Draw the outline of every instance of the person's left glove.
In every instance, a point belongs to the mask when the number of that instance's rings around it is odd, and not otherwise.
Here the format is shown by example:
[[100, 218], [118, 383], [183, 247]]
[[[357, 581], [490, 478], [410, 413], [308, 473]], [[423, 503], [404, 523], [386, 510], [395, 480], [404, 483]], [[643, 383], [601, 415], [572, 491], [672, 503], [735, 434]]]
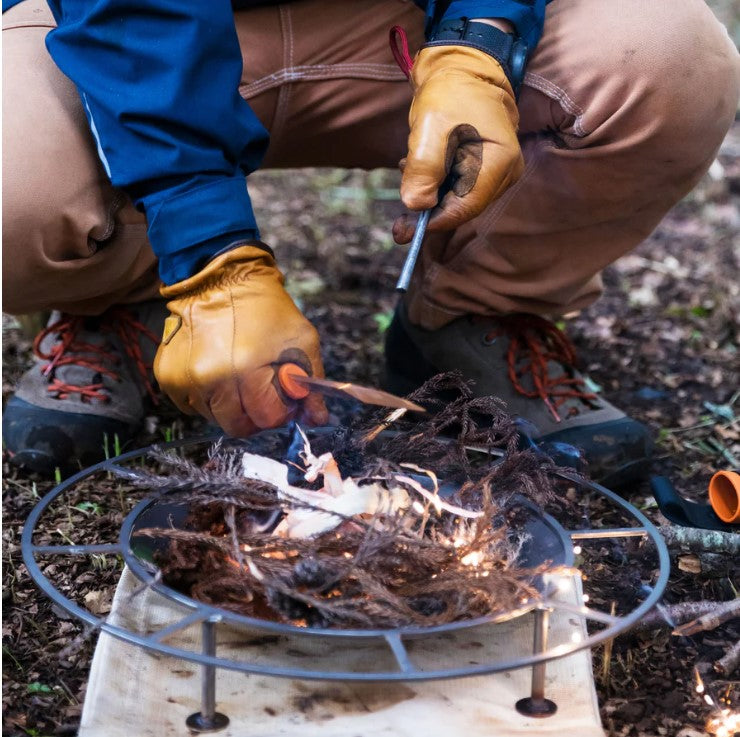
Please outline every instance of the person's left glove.
[[[514, 92], [501, 65], [490, 55], [471, 47], [455, 45], [427, 46], [416, 55], [411, 74], [414, 96], [409, 115], [410, 131], [407, 156], [402, 162], [401, 199], [410, 210], [434, 209], [428, 228], [429, 232], [451, 230], [477, 216], [519, 178], [523, 170], [523, 160], [517, 136], [519, 116]], [[413, 226], [405, 215], [394, 224], [394, 238], [399, 243], [409, 242], [413, 233]], [[437, 207], [438, 193], [449, 174], [452, 180], [451, 188]]]
[[270, 253], [258, 246], [242, 245], [218, 256], [196, 275], [173, 285], [162, 287], [161, 294], [168, 299], [169, 316], [165, 322], [163, 338], [155, 359], [154, 372], [161, 387], [180, 410], [188, 414], [198, 413], [219, 425], [230, 435], [244, 437], [260, 429], [280, 426], [295, 417], [315, 425], [326, 423], [327, 413], [322, 397], [314, 392], [297, 404], [283, 393], [277, 378], [278, 365], [288, 362], [298, 364], [310, 375], [324, 377], [317, 332], [301, 313], [283, 287], [283, 277]]

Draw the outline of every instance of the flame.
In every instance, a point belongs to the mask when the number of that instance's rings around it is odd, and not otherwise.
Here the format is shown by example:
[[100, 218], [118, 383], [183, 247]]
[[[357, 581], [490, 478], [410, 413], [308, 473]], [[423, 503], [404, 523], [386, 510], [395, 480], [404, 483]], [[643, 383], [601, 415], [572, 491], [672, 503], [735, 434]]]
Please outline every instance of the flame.
[[730, 737], [740, 731], [740, 712], [731, 712], [725, 708], [719, 715], [708, 720], [705, 730], [720, 737]]
[[[697, 668], [694, 668], [694, 672], [696, 681], [696, 692], [702, 695], [705, 702], [710, 706], [715, 707], [719, 714], [708, 719], [705, 727], [706, 731], [719, 737], [731, 737], [740, 731], [740, 712], [733, 712], [728, 708], [721, 708], [711, 693], [706, 687]], [[724, 700], [727, 704], [730, 700]]]

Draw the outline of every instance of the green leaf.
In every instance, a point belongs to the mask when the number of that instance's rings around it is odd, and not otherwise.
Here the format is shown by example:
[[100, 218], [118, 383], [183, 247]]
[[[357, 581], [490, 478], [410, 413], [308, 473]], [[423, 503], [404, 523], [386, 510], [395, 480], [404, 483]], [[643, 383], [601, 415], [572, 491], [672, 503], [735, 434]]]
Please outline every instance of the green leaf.
[[85, 501], [73, 506], [74, 508], [85, 513], [90, 513], [96, 515], [100, 515], [102, 511], [101, 507], [97, 503]]
[[33, 682], [28, 684], [26, 689], [28, 693], [52, 693], [53, 691], [51, 687], [45, 684], [38, 682]]
[[691, 315], [700, 318], [706, 318], [712, 315], [712, 310], [702, 305], [697, 305], [692, 307], [691, 307], [689, 311]]
[[386, 332], [390, 325], [393, 318], [394, 310], [388, 310], [390, 311], [377, 313], [372, 316], [374, 321], [377, 326], [378, 332], [382, 334], [382, 333]]

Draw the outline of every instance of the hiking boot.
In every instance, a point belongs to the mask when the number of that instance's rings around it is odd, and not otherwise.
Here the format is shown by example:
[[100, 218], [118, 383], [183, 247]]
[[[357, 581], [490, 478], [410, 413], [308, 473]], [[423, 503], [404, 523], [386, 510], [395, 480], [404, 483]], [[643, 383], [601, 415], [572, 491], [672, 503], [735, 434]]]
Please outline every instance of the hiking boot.
[[459, 369], [465, 378], [474, 381], [473, 391], [480, 396], [494, 395], [504, 400], [510, 413], [524, 419], [520, 426], [541, 448], [574, 446], [583, 452], [590, 477], [606, 485], [617, 486], [644, 476], [649, 468], [652, 444], [648, 429], [591, 391], [582, 375], [574, 367], [576, 360], [574, 348], [563, 332], [547, 319], [529, 314], [517, 314], [494, 317], [462, 317], [438, 330], [430, 331], [411, 325], [402, 305], [397, 311], [387, 333], [384, 388], [397, 394], [407, 395], [434, 374]]
[[114, 307], [97, 317], [82, 317], [53, 312], [48, 325], [34, 340], [34, 364], [22, 377], [15, 395], [7, 402], [2, 423], [4, 444], [12, 462], [43, 474], [53, 473], [56, 468], [67, 471], [86, 466], [114, 453], [117, 438], [120, 446], [133, 436], [143, 420], [145, 397], [157, 402], [152, 383], [151, 367], [167, 312], [164, 301], [154, 301], [135, 305]]

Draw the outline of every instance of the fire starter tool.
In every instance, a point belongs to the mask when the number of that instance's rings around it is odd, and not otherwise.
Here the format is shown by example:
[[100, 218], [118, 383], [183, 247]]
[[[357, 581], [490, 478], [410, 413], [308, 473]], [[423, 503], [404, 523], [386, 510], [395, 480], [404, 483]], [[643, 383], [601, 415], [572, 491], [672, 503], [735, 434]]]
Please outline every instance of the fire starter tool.
[[422, 211], [417, 222], [412, 240], [400, 275], [396, 285], [396, 290], [402, 293], [406, 292], [409, 286], [410, 282], [421, 247], [426, 230], [432, 212], [432, 208]]
[[[400, 275], [396, 285], [396, 292], [405, 293], [408, 289], [415, 266], [417, 260], [431, 215], [436, 206], [422, 211], [417, 221], [411, 243]], [[446, 194], [452, 189], [453, 177], [451, 173], [447, 175], [439, 190], [438, 195], [438, 203], [440, 203]]]

